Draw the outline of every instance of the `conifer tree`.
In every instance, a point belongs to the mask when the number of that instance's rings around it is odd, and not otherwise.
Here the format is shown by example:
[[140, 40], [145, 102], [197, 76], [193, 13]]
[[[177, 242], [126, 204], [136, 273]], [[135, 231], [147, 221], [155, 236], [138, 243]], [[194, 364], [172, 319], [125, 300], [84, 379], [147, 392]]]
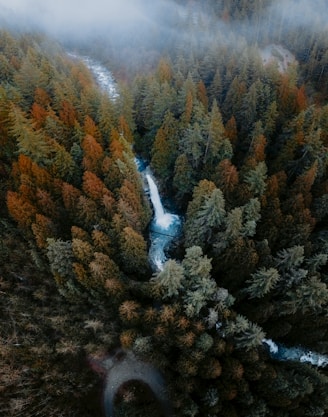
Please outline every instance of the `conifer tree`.
[[210, 119], [208, 132], [208, 136], [206, 140], [206, 146], [204, 154], [204, 163], [209, 162], [213, 166], [220, 162], [221, 160], [228, 159], [232, 158], [232, 148], [229, 140], [224, 137], [225, 130], [223, 125], [222, 118], [221, 114], [218, 108], [216, 100], [214, 100], [210, 114]]
[[303, 263], [304, 259], [304, 247], [300, 245], [296, 245], [290, 248], [284, 249], [283, 249], [277, 253], [277, 255], [275, 259], [276, 263], [276, 266], [280, 269], [278, 270], [285, 271], [294, 268], [298, 267]]
[[265, 162], [259, 162], [256, 167], [248, 172], [245, 176], [245, 181], [255, 196], [259, 195], [260, 196], [263, 194], [266, 188], [267, 170], [267, 168]]
[[22, 197], [17, 193], [12, 191], [8, 191], [7, 196], [7, 205], [9, 213], [19, 225], [22, 228], [28, 228], [34, 221], [37, 210], [26, 198]]
[[92, 118], [88, 115], [87, 115], [84, 120], [84, 124], [83, 129], [85, 133], [86, 134], [91, 136], [95, 138], [98, 142], [102, 144], [102, 139], [101, 134], [96, 124]]
[[231, 194], [235, 188], [238, 184], [239, 180], [239, 174], [237, 168], [233, 165], [229, 159], [223, 159], [218, 165], [213, 175], [213, 180], [218, 188], [220, 188], [224, 194], [226, 199], [227, 197], [230, 201]]
[[[213, 191], [216, 190], [215, 184], [212, 182], [207, 180], [203, 180], [193, 189], [193, 198], [188, 204], [186, 220], [184, 228], [185, 232], [186, 247], [191, 246], [197, 242], [197, 244], [205, 244], [204, 240], [205, 226], [200, 230], [200, 233], [195, 234], [196, 229], [197, 215], [200, 211], [202, 207], [205, 203], [206, 199], [210, 197]], [[206, 220], [203, 216], [204, 222]]]
[[29, 47], [28, 51], [21, 64], [19, 70], [16, 74], [14, 78], [24, 100], [24, 104], [26, 110], [32, 105], [33, 101], [34, 92], [37, 87], [46, 87], [48, 81], [45, 76], [46, 75], [40, 69], [38, 63], [38, 58], [35, 49]]
[[82, 223], [86, 229], [90, 229], [96, 227], [100, 220], [99, 213], [97, 205], [95, 201], [83, 195], [81, 195], [78, 200], [77, 205], [77, 211], [75, 215]]
[[152, 150], [152, 154], [151, 165], [154, 169], [157, 175], [164, 181], [169, 179], [173, 174], [174, 165], [177, 155], [178, 131], [178, 125], [171, 112], [167, 112], [165, 116], [164, 120], [160, 128], [157, 132]]
[[176, 91], [166, 82], [160, 86], [160, 93], [154, 103], [152, 118], [152, 122], [151, 131], [155, 131], [161, 126], [166, 113], [175, 109], [176, 101]]
[[69, 128], [73, 128], [76, 122], [77, 118], [76, 111], [73, 104], [69, 101], [64, 99], [61, 103], [61, 107], [59, 111], [59, 115], [60, 119], [63, 123], [65, 125]]
[[60, 209], [56, 203], [54, 201], [50, 193], [42, 189], [38, 188], [37, 188], [35, 196], [35, 201], [38, 207], [39, 211], [54, 220], [59, 218]]
[[100, 230], [93, 230], [91, 234], [92, 235], [93, 245], [95, 249], [97, 252], [101, 252], [109, 256], [111, 256], [113, 253], [112, 243], [110, 237], [104, 232]]
[[[194, 244], [204, 245], [204, 243], [210, 241], [212, 234], [220, 227], [223, 222], [225, 218], [226, 213], [225, 208], [225, 202], [223, 194], [220, 189], [214, 189], [211, 194], [200, 208], [195, 217], [194, 223], [197, 228], [193, 233], [193, 240]], [[190, 245], [190, 236], [188, 242]]]
[[176, 191], [176, 197], [179, 202], [182, 202], [185, 197], [191, 193], [196, 181], [195, 172], [192, 167], [185, 153], [181, 153], [177, 158], [175, 163], [173, 183], [174, 188]]
[[66, 284], [62, 280], [68, 279], [73, 277], [73, 271], [72, 264], [74, 257], [73, 255], [72, 244], [70, 241], [65, 241], [58, 239], [49, 238], [47, 241], [48, 244], [47, 249], [47, 254], [49, 261], [51, 270], [55, 276], [58, 284]]
[[273, 101], [269, 106], [263, 118], [264, 134], [269, 138], [272, 136], [275, 130], [278, 116], [278, 112], [277, 103], [276, 101]]
[[105, 254], [101, 252], [94, 252], [93, 255], [94, 259], [89, 263], [89, 269], [91, 274], [92, 280], [92, 285], [97, 288], [99, 288], [103, 290], [106, 284], [107, 280], [112, 279], [118, 279], [120, 275], [120, 272], [118, 267], [115, 263], [110, 257]]
[[148, 213], [145, 208], [141, 197], [137, 188], [129, 181], [125, 179], [122, 186], [119, 191], [119, 195], [117, 207], [119, 213], [125, 221], [127, 225], [131, 227], [138, 232], [142, 232], [147, 223], [148, 217]]
[[265, 335], [262, 329], [256, 324], [251, 322], [246, 318], [238, 314], [236, 318], [237, 319], [228, 321], [225, 327], [225, 332], [228, 337], [232, 337], [235, 344], [237, 348], [242, 349], [249, 350], [260, 345]]
[[36, 213], [35, 221], [36, 222], [31, 225], [31, 228], [35, 237], [37, 246], [41, 249], [43, 249], [47, 248], [48, 244], [47, 239], [53, 237], [57, 236], [55, 225], [51, 219], [41, 214]]
[[36, 132], [25, 114], [18, 107], [12, 106], [10, 117], [12, 124], [11, 130], [11, 134], [16, 138], [19, 153], [21, 153], [27, 156], [31, 157], [32, 160], [38, 163], [47, 163], [48, 158], [50, 154], [51, 148], [48, 142], [41, 132]]
[[121, 256], [122, 264], [122, 268], [130, 273], [137, 272], [143, 274], [148, 271], [148, 266], [147, 245], [142, 235], [137, 232], [130, 227], [125, 227], [122, 232], [120, 239]]
[[261, 206], [260, 202], [258, 198], [251, 198], [243, 207], [243, 213], [244, 221], [243, 231], [242, 229], [243, 236], [247, 236], [251, 237], [255, 235], [256, 231], [257, 222], [260, 220], [261, 216]]
[[50, 160], [51, 168], [55, 176], [61, 178], [65, 180], [69, 180], [73, 178], [74, 174], [79, 170], [71, 154], [67, 152], [64, 146], [56, 142], [51, 144], [51, 148], [53, 156]]
[[287, 314], [295, 314], [296, 312], [300, 312], [305, 315], [306, 314], [318, 314], [322, 313], [325, 309], [327, 305], [328, 301], [328, 289], [326, 283], [321, 281], [318, 277], [314, 276], [304, 281], [297, 287], [295, 291], [289, 290], [286, 294], [286, 300], [282, 302], [283, 309], [281, 313], [282, 315]]
[[107, 190], [103, 182], [97, 176], [95, 173], [89, 171], [85, 171], [83, 175], [83, 182], [82, 186], [83, 190], [87, 196], [95, 200], [96, 201], [101, 201], [103, 197]]
[[197, 170], [200, 166], [204, 152], [204, 142], [202, 134], [201, 129], [197, 122], [192, 125], [188, 125], [188, 126], [185, 130], [181, 143], [180, 147], [184, 150], [184, 152], [187, 157], [189, 162], [193, 169]]
[[222, 94], [222, 78], [219, 69], [216, 69], [213, 80], [210, 85], [208, 89], [209, 96], [212, 102], [215, 98], [219, 104], [220, 102], [221, 104]]
[[70, 216], [74, 217], [75, 216], [78, 209], [79, 201], [79, 200], [82, 195], [81, 191], [77, 188], [70, 184], [65, 182], [63, 182], [62, 187], [62, 195], [64, 206], [70, 215]]
[[197, 85], [197, 95], [198, 99], [202, 104], [206, 112], [208, 111], [208, 100], [206, 88], [204, 82], [201, 80], [200, 80]]
[[168, 58], [161, 58], [158, 64], [157, 71], [157, 78], [158, 76], [160, 82], [162, 83], [166, 82], [170, 82], [173, 76], [172, 64], [169, 60]]
[[231, 116], [231, 117], [227, 122], [225, 126], [225, 135], [230, 141], [234, 149], [235, 147], [237, 142], [238, 136], [236, 120], [234, 116]]
[[101, 175], [101, 166], [104, 156], [104, 152], [102, 146], [97, 142], [95, 138], [90, 135], [86, 135], [82, 143], [82, 147], [84, 154], [83, 160], [82, 162], [85, 169], [91, 171], [97, 175]]
[[279, 281], [280, 277], [279, 272], [274, 268], [265, 269], [267, 268], [261, 268], [256, 272], [251, 275], [251, 279], [246, 282], [250, 285], [246, 288], [251, 298], [261, 298], [274, 288]]
[[183, 296], [185, 311], [188, 317], [192, 317], [197, 316], [202, 308], [206, 306], [209, 301], [213, 299], [217, 290], [217, 286], [214, 280], [211, 278], [210, 273], [212, 268], [211, 261], [206, 255], [204, 257], [202, 249], [198, 246], [193, 246], [185, 250], [186, 254], [183, 260], [182, 265], [185, 271], [186, 283], [184, 286], [184, 292]]
[[79, 238], [73, 238], [72, 241], [72, 249], [74, 256], [78, 261], [87, 266], [90, 262], [93, 256], [94, 249], [91, 244], [87, 241]]
[[267, 142], [265, 137], [263, 134], [262, 122], [258, 122], [254, 124], [254, 128], [251, 134], [251, 141], [246, 159], [244, 163], [244, 168], [254, 169], [259, 162], [264, 162], [266, 158], [265, 150]]
[[99, 130], [100, 130], [105, 146], [108, 145], [110, 139], [111, 131], [114, 125], [114, 121], [115, 119], [113, 106], [111, 100], [106, 96], [108, 95], [103, 94], [100, 99], [100, 103], [97, 116]]
[[226, 228], [225, 233], [227, 237], [227, 238], [232, 240], [235, 239], [241, 235], [243, 224], [242, 225], [243, 219], [243, 211], [241, 207], [237, 207], [233, 209], [228, 213], [227, 212], [226, 223]]
[[31, 115], [34, 120], [36, 129], [38, 129], [42, 128], [45, 124], [46, 119], [48, 115], [48, 113], [46, 109], [39, 104], [35, 102], [34, 102], [31, 109]]
[[179, 291], [183, 288], [184, 275], [184, 271], [183, 267], [174, 260], [168, 260], [164, 265], [162, 270], [157, 273], [152, 279], [155, 286], [160, 288], [163, 293], [163, 298], [175, 297], [179, 295]]

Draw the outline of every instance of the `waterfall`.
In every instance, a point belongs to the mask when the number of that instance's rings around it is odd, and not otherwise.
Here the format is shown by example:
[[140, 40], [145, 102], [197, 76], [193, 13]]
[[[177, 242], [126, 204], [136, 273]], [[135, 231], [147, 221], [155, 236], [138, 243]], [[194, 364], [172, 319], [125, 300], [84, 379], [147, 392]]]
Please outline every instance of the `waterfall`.
[[[176, 221], [176, 215], [169, 213], [165, 212], [165, 211], [160, 198], [158, 189], [153, 179], [150, 174], [146, 174], [146, 178], [149, 186], [150, 196], [151, 201], [154, 209], [155, 217], [154, 221], [156, 226], [165, 229], [163, 230], [169, 229], [172, 224]], [[156, 231], [159, 232], [159, 230]]]
[[154, 210], [154, 216], [149, 226], [149, 235], [150, 245], [148, 255], [151, 266], [154, 272], [162, 270], [167, 258], [165, 253], [174, 239], [178, 236], [181, 231], [181, 218], [177, 215], [166, 211], [163, 205], [152, 171], [145, 161], [140, 158], [136, 157], [135, 162], [140, 173], [144, 180], [144, 190], [146, 194], [148, 194]]
[[172, 241], [178, 234], [180, 232], [181, 220], [179, 216], [165, 211], [159, 193], [158, 188], [152, 176], [150, 168], [148, 166], [145, 173], [145, 178], [148, 183], [150, 199], [154, 210], [154, 218], [150, 225], [150, 241], [151, 243], [149, 251], [149, 257], [151, 265], [155, 271], [162, 270], [164, 264], [167, 259], [165, 251], [169, 246]]
[[165, 227], [165, 224], [163, 221], [164, 216], [165, 218], [165, 214], [164, 210], [159, 194], [158, 189], [154, 181], [150, 175], [146, 173], [146, 177], [149, 187], [150, 191], [150, 195], [151, 201], [153, 205], [155, 214], [156, 223], [162, 225], [163, 222]]

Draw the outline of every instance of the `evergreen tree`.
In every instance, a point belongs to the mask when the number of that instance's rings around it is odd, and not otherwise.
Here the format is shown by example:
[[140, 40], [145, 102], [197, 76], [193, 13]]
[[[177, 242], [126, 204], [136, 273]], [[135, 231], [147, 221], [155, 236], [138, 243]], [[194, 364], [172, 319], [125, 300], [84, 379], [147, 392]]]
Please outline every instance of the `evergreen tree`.
[[[198, 232], [196, 228], [197, 217], [197, 213], [199, 213], [207, 198], [211, 198], [210, 197], [212, 193], [216, 188], [214, 183], [207, 180], [202, 180], [194, 189], [193, 194], [193, 198], [188, 205], [187, 212], [186, 220], [184, 228], [185, 232], [186, 247], [191, 246], [195, 243], [195, 239], [198, 243], [204, 244], [203, 240], [206, 229], [206, 225], [201, 229], [200, 233], [195, 234], [196, 230]], [[207, 220], [203, 217], [204, 222]], [[217, 193], [219, 198], [219, 193]]]
[[237, 207], [233, 209], [228, 213], [227, 212], [226, 223], [226, 229], [225, 233], [228, 239], [235, 239], [241, 235], [243, 224], [242, 225], [243, 219], [243, 211], [241, 207]]
[[94, 137], [90, 135], [86, 135], [82, 143], [82, 147], [84, 154], [83, 160], [82, 162], [85, 169], [91, 171], [97, 175], [101, 175], [101, 166], [104, 156], [104, 152], [102, 146], [98, 143]]
[[219, 163], [213, 176], [213, 180], [217, 186], [217, 187], [221, 189], [227, 199], [228, 197], [229, 201], [233, 191], [238, 184], [239, 180], [239, 174], [237, 168], [233, 165], [229, 159], [224, 159]]
[[121, 254], [122, 266], [127, 272], [131, 273], [136, 272], [144, 274], [148, 271], [148, 265], [147, 246], [146, 242], [142, 236], [137, 232], [130, 227], [125, 227], [122, 232], [122, 234], [120, 237], [120, 242]]
[[198, 315], [201, 309], [206, 306], [209, 301], [213, 299], [217, 289], [216, 283], [211, 277], [210, 273], [212, 268], [210, 259], [203, 255], [202, 249], [198, 246], [193, 246], [186, 249], [186, 253], [182, 263], [182, 265], [185, 271], [186, 279], [186, 283], [184, 286], [184, 292], [183, 296], [185, 311], [188, 317], [193, 317]]
[[242, 349], [249, 350], [260, 345], [265, 335], [262, 329], [256, 324], [251, 322], [246, 318], [240, 315], [237, 315], [236, 319], [232, 321], [228, 321], [225, 327], [225, 332], [227, 336], [232, 338], [237, 348]]
[[47, 242], [48, 243], [47, 250], [47, 254], [49, 261], [51, 270], [55, 276], [56, 280], [59, 285], [65, 285], [66, 280], [73, 278], [73, 272], [72, 263], [74, 258], [73, 256], [72, 243], [69, 241], [65, 241], [58, 239], [49, 238]]
[[19, 225], [19, 226], [23, 228], [28, 228], [34, 221], [35, 216], [37, 211], [34, 205], [29, 201], [25, 198], [20, 196], [17, 192], [9, 191], [7, 194], [7, 205], [9, 213]]
[[19, 69], [14, 78], [17, 85], [24, 100], [24, 104], [26, 110], [32, 105], [34, 93], [37, 87], [46, 88], [48, 84], [48, 80], [46, 75], [40, 68], [38, 63], [39, 59], [35, 49], [29, 48], [27, 53], [22, 62]]
[[191, 193], [196, 181], [195, 176], [195, 172], [192, 167], [188, 160], [187, 156], [183, 153], [177, 157], [175, 164], [173, 183], [174, 188], [176, 191], [176, 197], [178, 201], [182, 202], [187, 195], [188, 197]]
[[108, 255], [100, 252], [94, 252], [93, 256], [94, 258], [89, 264], [89, 269], [91, 274], [92, 280], [92, 286], [96, 288], [103, 290], [106, 285], [107, 280], [111, 279], [115, 279], [119, 278], [120, 272], [118, 267], [113, 260], [110, 259]]
[[208, 162], [210, 165], [214, 166], [222, 160], [227, 159], [231, 159], [232, 155], [232, 148], [230, 142], [224, 136], [224, 128], [221, 114], [219, 111], [216, 100], [214, 100], [211, 111], [210, 116], [210, 120], [209, 129], [204, 156], [204, 163]]
[[251, 275], [251, 279], [246, 282], [250, 285], [246, 288], [251, 298], [261, 298], [274, 288], [279, 281], [280, 277], [279, 272], [274, 268], [265, 269], [267, 268], [261, 268], [256, 272]]
[[[213, 233], [220, 227], [223, 222], [225, 218], [226, 213], [225, 208], [225, 202], [222, 191], [219, 189], [214, 189], [211, 194], [205, 201], [203, 205], [198, 212], [195, 217], [194, 223], [197, 228], [193, 233], [193, 240], [194, 244], [198, 244], [202, 246], [206, 242], [210, 240]], [[191, 240], [188, 240], [189, 245]]]
[[277, 255], [275, 259], [276, 263], [276, 265], [279, 269], [279, 270], [283, 271], [298, 267], [299, 266], [303, 263], [304, 259], [304, 247], [299, 245], [297, 245], [287, 249], [283, 249], [277, 253]]
[[151, 165], [154, 169], [157, 175], [164, 181], [165, 181], [172, 177], [175, 161], [177, 156], [178, 130], [178, 123], [174, 118], [172, 113], [168, 112], [165, 116], [164, 120], [161, 127], [157, 132], [152, 150], [152, 154]]
[[180, 146], [184, 151], [192, 168], [197, 170], [200, 166], [204, 152], [204, 142], [202, 134], [201, 129], [198, 123], [192, 125], [188, 125], [184, 133]]
[[32, 158], [32, 160], [38, 163], [46, 164], [48, 160], [51, 150], [50, 144], [46, 139], [41, 132], [36, 132], [25, 114], [18, 107], [12, 106], [10, 117], [12, 122], [11, 133], [16, 139], [19, 153], [21, 153]]
[[252, 170], [249, 171], [245, 176], [245, 181], [248, 186], [255, 196], [257, 195], [261, 196], [264, 192], [266, 188], [267, 170], [267, 168], [265, 162], [259, 162], [256, 167]]
[[302, 283], [297, 287], [295, 291], [290, 290], [286, 294], [286, 299], [282, 302], [283, 309], [281, 313], [282, 315], [287, 314], [295, 314], [296, 312], [300, 312], [305, 315], [306, 314], [322, 313], [325, 309], [328, 301], [328, 289], [326, 283], [322, 282], [318, 277], [313, 276], [308, 279]]
[[184, 275], [184, 270], [182, 266], [178, 264], [176, 260], [168, 260], [164, 265], [162, 270], [157, 273], [152, 279], [155, 286], [159, 287], [163, 293], [163, 298], [175, 297], [179, 295], [179, 290], [183, 289]]

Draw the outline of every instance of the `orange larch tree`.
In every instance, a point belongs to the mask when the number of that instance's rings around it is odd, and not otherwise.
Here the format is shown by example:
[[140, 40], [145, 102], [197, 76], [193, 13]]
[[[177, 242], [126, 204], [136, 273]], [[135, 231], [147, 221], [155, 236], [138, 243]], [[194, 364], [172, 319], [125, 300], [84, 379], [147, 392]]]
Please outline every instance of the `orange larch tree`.
[[92, 172], [88, 171], [85, 171], [83, 175], [83, 179], [82, 188], [85, 194], [89, 197], [97, 201], [101, 201], [103, 197], [106, 187], [102, 180], [97, 177], [97, 175]]
[[7, 205], [9, 213], [14, 220], [18, 223], [19, 227], [25, 229], [29, 228], [34, 221], [37, 210], [34, 205], [33, 205], [25, 198], [21, 196], [17, 193], [12, 191], [8, 191], [7, 196]]
[[82, 148], [84, 153], [83, 162], [83, 167], [87, 170], [93, 172], [98, 175], [101, 175], [102, 170], [101, 165], [102, 167], [102, 162], [104, 158], [104, 151], [102, 147], [93, 136], [87, 134], [82, 142]]
[[85, 117], [84, 124], [84, 130], [85, 134], [90, 135], [95, 138], [98, 142], [102, 144], [102, 141], [101, 134], [97, 126], [92, 118], [88, 115]]
[[47, 239], [56, 237], [56, 226], [50, 218], [45, 216], [41, 214], [36, 214], [35, 221], [31, 226], [36, 242], [37, 246], [41, 249], [46, 249], [48, 244]]

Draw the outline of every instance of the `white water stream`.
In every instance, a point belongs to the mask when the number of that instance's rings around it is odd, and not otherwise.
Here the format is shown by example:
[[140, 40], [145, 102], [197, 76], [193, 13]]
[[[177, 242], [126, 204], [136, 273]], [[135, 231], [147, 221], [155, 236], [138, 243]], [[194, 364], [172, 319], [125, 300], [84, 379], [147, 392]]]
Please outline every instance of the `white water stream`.
[[324, 367], [328, 365], [328, 355], [319, 354], [319, 353], [308, 350], [302, 347], [286, 347], [285, 345], [276, 343], [270, 339], [263, 339], [263, 344], [267, 346], [269, 350], [271, 357], [280, 361], [298, 361], [311, 364], [320, 367]]
[[293, 64], [297, 64], [297, 61], [294, 55], [288, 50], [281, 45], [277, 44], [270, 44], [260, 50], [260, 54], [262, 59], [263, 64], [266, 65], [272, 63], [276, 63], [280, 72], [283, 73], [287, 71], [289, 66]]
[[[153, 177], [153, 174], [148, 166], [144, 171], [140, 170], [148, 185], [149, 196], [154, 210], [154, 216], [150, 224], [149, 231], [150, 229], [149, 237], [150, 241], [149, 256], [149, 260], [152, 268], [155, 272], [163, 269], [164, 264], [167, 260], [166, 251], [172, 242], [177, 236], [181, 229], [181, 220], [179, 216], [166, 211], [161, 200], [157, 186]], [[143, 164], [136, 164], [139, 166], [143, 166]]]
[[[163, 206], [153, 175], [149, 167], [146, 168], [144, 163], [140, 159], [135, 159], [139, 170], [146, 180], [148, 184], [150, 197], [154, 211], [154, 218], [150, 225], [150, 243], [149, 256], [150, 262], [154, 270], [162, 270], [165, 262], [167, 260], [165, 251], [177, 236], [181, 229], [181, 220], [178, 215], [167, 212]], [[282, 344], [277, 343], [269, 339], [263, 339], [263, 345], [267, 347], [271, 357], [280, 361], [296, 361], [309, 363], [318, 367], [324, 367], [328, 365], [328, 355], [320, 354], [302, 347], [291, 347], [289, 348]], [[108, 92], [109, 95], [112, 99], [118, 96], [117, 88], [114, 80], [110, 72], [106, 68], [87, 57], [79, 57], [73, 54], [69, 54], [70, 56], [78, 59], [82, 59], [94, 75], [98, 82], [101, 88]]]
[[119, 95], [116, 83], [111, 72], [105, 67], [99, 63], [87, 56], [81, 56], [74, 53], [68, 53], [68, 57], [82, 61], [89, 69], [102, 90], [108, 93], [108, 95], [111, 99], [115, 99]]
[[146, 174], [146, 178], [149, 186], [150, 193], [150, 197], [154, 208], [155, 216], [155, 223], [159, 226], [165, 229], [169, 227], [172, 220], [171, 221], [171, 216], [169, 213], [165, 213], [163, 205], [162, 205], [157, 186], [156, 185], [153, 179], [150, 174]]

